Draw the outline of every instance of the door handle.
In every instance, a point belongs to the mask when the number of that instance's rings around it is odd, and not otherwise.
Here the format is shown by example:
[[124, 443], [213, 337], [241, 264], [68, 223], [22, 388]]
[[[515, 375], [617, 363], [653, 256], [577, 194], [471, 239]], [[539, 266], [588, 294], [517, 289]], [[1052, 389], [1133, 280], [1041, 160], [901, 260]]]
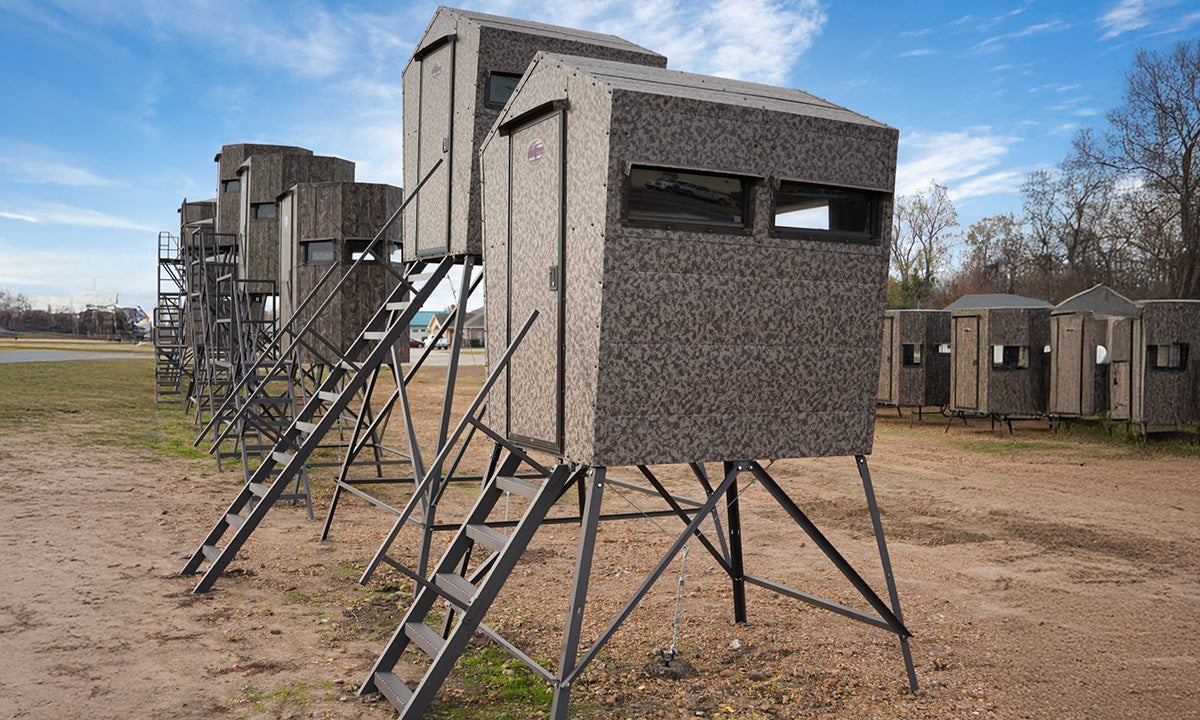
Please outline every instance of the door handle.
[[549, 266], [549, 291], [558, 291], [560, 284], [560, 269], [558, 265]]

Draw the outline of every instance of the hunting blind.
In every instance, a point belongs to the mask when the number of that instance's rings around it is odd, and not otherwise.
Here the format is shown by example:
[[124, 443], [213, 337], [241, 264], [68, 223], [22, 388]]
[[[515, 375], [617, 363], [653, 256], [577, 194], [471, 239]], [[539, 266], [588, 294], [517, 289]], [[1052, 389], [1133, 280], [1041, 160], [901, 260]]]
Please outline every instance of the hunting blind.
[[951, 311], [951, 335], [950, 411], [963, 415], [971, 414], [1006, 418], [1039, 416], [1045, 412], [1048, 378], [1049, 325], [1050, 302], [1016, 296], [975, 295], [961, 298], [946, 308]]
[[944, 407], [949, 404], [950, 365], [950, 312], [934, 310], [889, 310], [885, 312], [878, 396], [878, 403], [899, 408]]
[[540, 313], [489, 400], [490, 415], [511, 440], [592, 466], [869, 454], [872, 443], [897, 141], [895, 129], [800, 91], [618, 62], [542, 53], [535, 60], [488, 137], [482, 153], [484, 190], [489, 361], [492, 367], [531, 309]]
[[[481, 255], [478, 153], [482, 141], [536, 52], [542, 50], [605, 58], [623, 62], [665, 66], [667, 58], [614, 36], [448, 8], [439, 7], [403, 72], [404, 186], [411, 191], [429, 174], [429, 180], [404, 216], [405, 261], [449, 255]], [[440, 160], [443, 166], [430, 174]]]

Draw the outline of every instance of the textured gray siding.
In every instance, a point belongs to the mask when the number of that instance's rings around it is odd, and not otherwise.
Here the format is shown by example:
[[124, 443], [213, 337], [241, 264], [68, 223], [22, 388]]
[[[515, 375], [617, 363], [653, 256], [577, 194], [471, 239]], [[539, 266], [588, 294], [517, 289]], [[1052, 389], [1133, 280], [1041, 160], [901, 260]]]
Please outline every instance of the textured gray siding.
[[[1134, 421], [1149, 426], [1200, 426], [1200, 300], [1165, 300], [1143, 302], [1139, 333], [1134, 333], [1140, 345], [1134, 349], [1142, 358], [1141, 367], [1140, 388], [1135, 386], [1135, 395], [1140, 395], [1140, 407], [1135, 407]], [[1188, 344], [1188, 358], [1186, 367], [1179, 370], [1158, 369], [1150, 366], [1147, 348], [1151, 345], [1167, 345], [1176, 343]]]
[[[281, 246], [290, 246], [281, 256], [294, 259], [290, 266], [285, 266], [285, 287], [281, 304], [281, 322], [287, 322], [305, 297], [313, 292], [319, 280], [330, 269], [328, 264], [304, 264], [300, 244], [308, 240], [332, 240], [334, 244], [334, 262], [339, 268], [297, 317], [300, 322], [307, 322], [335, 284], [352, 264], [346, 241], [372, 239], [401, 202], [401, 189], [390, 185], [346, 182], [299, 183], [281, 197], [281, 218], [289, 215], [290, 229], [280, 226]], [[390, 264], [385, 244], [377, 262], [363, 263], [326, 309], [317, 318], [314, 329], [338, 348], [347, 349], [398, 282], [387, 268]], [[397, 223], [381, 243], [400, 243], [400, 229]], [[318, 362], [318, 358], [302, 349], [302, 362]], [[408, 357], [407, 342], [402, 345], [404, 358]]]
[[[1008, 416], [1035, 416], [1046, 412], [1049, 381], [1049, 359], [1043, 350], [1049, 343], [1049, 307], [1043, 308], [1005, 308], [974, 310], [956, 310], [952, 312], [952, 326], [955, 330], [952, 339], [951, 384], [952, 388], [950, 410]], [[1029, 361], [1028, 368], [994, 369], [992, 359], [992, 346], [1027, 346]], [[974, 407], [962, 400], [973, 384], [978, 388], [978, 403]], [[978, 322], [978, 330], [969, 324], [972, 318]], [[975, 359], [976, 346], [978, 350], [977, 365]]]
[[218, 164], [217, 205], [217, 216], [216, 232], [234, 234], [241, 232], [241, 192], [224, 192], [225, 182], [238, 179], [238, 171], [248, 158], [256, 154], [279, 154], [283, 153], [307, 155], [312, 155], [312, 151], [301, 147], [280, 145], [239, 143], [223, 146], [215, 159]]
[[[664, 95], [678, 75], [663, 71], [653, 93], [615, 89], [560, 56], [541, 56], [525, 77], [504, 118], [551, 100], [567, 97], [568, 176], [566, 254], [566, 389], [578, 388], [567, 401], [565, 456], [593, 466], [869, 453], [872, 442], [897, 136], [896, 130], [863, 119], [861, 124], [794, 113], [743, 105], [723, 94], [722, 102]], [[622, 218], [627, 171], [630, 163], [704, 169], [754, 177], [752, 223], [745, 233], [628, 225]], [[771, 233], [771, 189], [776, 178], [869, 189], [881, 192], [878, 244], [853, 244], [779, 237]], [[505, 263], [492, 255], [493, 209], [488, 207], [488, 285], [504, 281]], [[498, 158], [504, 137], [493, 133], [484, 156], [488, 179], [504, 170]]]
[[[945, 406], [949, 404], [951, 354], [938, 352], [939, 345], [950, 343], [950, 313], [945, 311], [915, 310], [890, 310], [885, 314], [892, 320], [892, 333], [886, 337], [881, 361], [888, 372], [887, 382], [881, 381], [880, 399], [887, 404], [900, 407]], [[916, 345], [921, 347], [921, 364], [909, 366], [904, 365], [903, 345]], [[886, 385], [887, 395], [881, 390]]]
[[[446, 253], [457, 256], [482, 254], [479, 154], [484, 139], [502, 109], [486, 103], [487, 81], [491, 72], [523, 74], [536, 53], [543, 50], [665, 67], [666, 58], [615, 37], [441, 7], [435, 14], [414, 55], [446, 36], [453, 35], [453, 42], [418, 60], [411, 60], [403, 71], [405, 140], [404, 187], [414, 188], [439, 156], [447, 161], [430, 180], [415, 203], [418, 207], [406, 212], [404, 258], [409, 259]], [[449, 117], [453, 98], [453, 124], [447, 132], [427, 130], [419, 125], [431, 118]], [[425, 207], [437, 208], [444, 214], [449, 201], [449, 246], [445, 245], [448, 221]], [[442, 153], [443, 138], [449, 141], [449, 153]], [[441, 64], [436, 79], [433, 75], [433, 64]]]
[[349, 182], [354, 180], [354, 163], [340, 158], [297, 154], [256, 154], [248, 158], [239, 170], [239, 176], [242, 180], [242, 207], [239, 242], [239, 273], [243, 280], [264, 281], [262, 285], [250, 287], [252, 292], [270, 292], [267, 282], [280, 283], [279, 218], [259, 219], [252, 217], [251, 206], [260, 203], [275, 203], [280, 195], [297, 183], [332, 182]]

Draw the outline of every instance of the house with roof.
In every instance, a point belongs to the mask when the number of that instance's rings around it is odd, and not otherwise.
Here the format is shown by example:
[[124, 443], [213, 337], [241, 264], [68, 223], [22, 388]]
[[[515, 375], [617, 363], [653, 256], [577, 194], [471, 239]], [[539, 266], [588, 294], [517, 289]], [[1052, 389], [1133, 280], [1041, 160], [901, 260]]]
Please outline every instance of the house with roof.
[[[473, 310], [469, 310], [464, 320], [463, 335], [463, 347], [485, 347], [486, 332], [484, 307]], [[438, 333], [444, 324], [454, 321], [449, 320], [453, 305], [444, 312], [438, 312], [429, 313], [429, 320], [425, 329], [425, 335], [422, 342]], [[445, 342], [449, 343], [449, 330], [444, 337]], [[418, 320], [414, 319], [413, 328]]]

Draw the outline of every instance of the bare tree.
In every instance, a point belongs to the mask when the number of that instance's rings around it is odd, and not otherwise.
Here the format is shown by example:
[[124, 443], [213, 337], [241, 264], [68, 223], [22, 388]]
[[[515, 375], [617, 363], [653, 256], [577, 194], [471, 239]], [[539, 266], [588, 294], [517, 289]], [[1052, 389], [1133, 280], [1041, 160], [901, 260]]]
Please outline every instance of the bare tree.
[[1110, 126], [1101, 144], [1087, 131], [1076, 137], [1076, 149], [1081, 158], [1144, 182], [1146, 189], [1170, 205], [1179, 233], [1170, 253], [1171, 293], [1179, 297], [1200, 298], [1200, 40], [1179, 43], [1172, 51], [1161, 53], [1139, 50], [1132, 69], [1126, 74], [1127, 86], [1123, 105], [1105, 114]]
[[23, 311], [31, 309], [30, 300], [22, 293], [18, 292], [14, 292], [4, 288], [0, 288], [0, 310], [7, 311]]
[[899, 302], [905, 306], [922, 308], [933, 294], [939, 272], [944, 269], [949, 259], [954, 229], [958, 227], [957, 212], [946, 187], [932, 181], [927, 188], [911, 195], [897, 197], [893, 222], [892, 265], [896, 273], [900, 295]]
[[1011, 212], [981, 219], [968, 228], [965, 239], [969, 253], [964, 263], [963, 272], [967, 277], [966, 284], [973, 292], [1015, 292], [1015, 285], [1018, 279], [1027, 274], [1031, 263], [1031, 255], [1022, 228]]

